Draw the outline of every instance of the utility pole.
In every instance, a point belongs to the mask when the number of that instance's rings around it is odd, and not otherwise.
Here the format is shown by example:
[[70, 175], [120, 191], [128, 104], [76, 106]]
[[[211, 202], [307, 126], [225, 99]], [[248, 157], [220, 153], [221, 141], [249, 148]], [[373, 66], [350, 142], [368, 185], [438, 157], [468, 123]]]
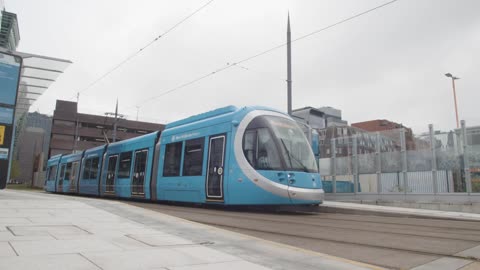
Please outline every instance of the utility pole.
[[288, 114], [291, 115], [292, 111], [292, 84], [291, 63], [291, 41], [290, 22], [289, 15], [288, 13], [287, 26], [287, 98]]
[[458, 113], [457, 102], [456, 95], [455, 80], [461, 79], [458, 77], [454, 76], [450, 73], [446, 73], [445, 76], [451, 78], [452, 82], [452, 86], [454, 99], [455, 112], [456, 120], [457, 129], [460, 128], [459, 121]]
[[136, 106], [137, 110], [136, 119], [136, 121], [138, 121], [138, 117], [139, 111], [140, 106]]
[[118, 99], [117, 99], [115, 111], [115, 113], [108, 112], [104, 114], [107, 116], [112, 115], [114, 116], [113, 130], [112, 135], [112, 142], [116, 142], [117, 132], [117, 123], [119, 118], [124, 118], [124, 115], [120, 114], [118, 114]]

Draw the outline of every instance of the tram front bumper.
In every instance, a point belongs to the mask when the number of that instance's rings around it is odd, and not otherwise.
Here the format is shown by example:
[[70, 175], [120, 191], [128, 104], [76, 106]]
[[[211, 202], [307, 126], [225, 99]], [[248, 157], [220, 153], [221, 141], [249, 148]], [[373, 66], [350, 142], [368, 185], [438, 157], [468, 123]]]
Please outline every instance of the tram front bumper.
[[290, 186], [288, 190], [289, 195], [292, 200], [301, 200], [308, 201], [323, 202], [325, 197], [323, 189], [311, 189], [294, 187]]

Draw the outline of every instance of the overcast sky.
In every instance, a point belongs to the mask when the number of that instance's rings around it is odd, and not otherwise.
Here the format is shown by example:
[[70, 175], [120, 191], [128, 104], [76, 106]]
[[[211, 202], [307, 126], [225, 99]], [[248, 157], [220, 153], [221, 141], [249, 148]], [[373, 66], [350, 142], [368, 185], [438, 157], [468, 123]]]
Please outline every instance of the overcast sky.
[[[480, 0], [401, 0], [381, 9], [292, 44], [293, 80], [293, 108], [331, 106], [342, 110], [343, 118], [350, 123], [376, 119], [386, 119], [401, 123], [417, 132], [427, 131], [430, 122], [438, 129], [447, 130], [456, 127], [451, 81], [443, 75], [449, 72], [461, 78], [456, 83], [460, 119], [465, 119], [468, 125], [480, 125], [479, 107], [480, 103]], [[227, 105], [263, 105], [286, 111], [286, 47], [282, 48], [242, 64], [156, 99], [152, 97], [227, 65], [286, 42], [286, 23], [288, 11], [291, 17], [292, 39], [296, 38], [388, 1], [362, 0], [279, 0], [216, 0], [184, 23], [143, 51], [129, 62], [80, 95], [79, 112], [99, 114], [114, 110], [115, 100], [119, 100], [120, 112], [135, 120], [139, 105], [139, 120], [167, 123], [181, 118]], [[6, 10], [18, 14], [21, 38], [19, 51], [72, 60], [72, 64], [32, 107], [31, 111], [52, 114], [56, 99], [75, 99], [76, 92], [82, 90], [114, 66], [197, 9], [209, 1], [107, 0], [66, 1], [62, 0], [5, 0]]]

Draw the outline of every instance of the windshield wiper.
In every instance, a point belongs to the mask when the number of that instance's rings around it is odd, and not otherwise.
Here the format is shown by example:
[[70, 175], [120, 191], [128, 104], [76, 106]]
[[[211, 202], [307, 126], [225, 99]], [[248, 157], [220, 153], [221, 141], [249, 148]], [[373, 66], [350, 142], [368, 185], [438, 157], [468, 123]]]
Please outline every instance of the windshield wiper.
[[291, 154], [291, 153], [286, 146], [286, 145], [283, 139], [281, 137], [280, 140], [281, 141], [284, 148], [287, 153], [290, 163], [290, 167], [294, 168], [293, 167], [292, 162], [292, 158], [298, 163], [304, 172], [309, 172], [309, 169], [295, 156]]

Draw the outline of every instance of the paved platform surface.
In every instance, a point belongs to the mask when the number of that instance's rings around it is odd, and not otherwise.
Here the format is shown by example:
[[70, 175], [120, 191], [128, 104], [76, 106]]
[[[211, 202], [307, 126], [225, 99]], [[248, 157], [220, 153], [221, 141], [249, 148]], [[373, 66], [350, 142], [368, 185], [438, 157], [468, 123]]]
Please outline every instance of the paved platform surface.
[[442, 219], [465, 220], [480, 221], [480, 214], [460, 212], [453, 212], [436, 210], [420, 209], [374, 205], [366, 204], [344, 202], [330, 201], [326, 201], [320, 206], [327, 212], [351, 213], [354, 214], [367, 214], [369, 213], [374, 214], [399, 215]]
[[119, 201], [22, 191], [0, 190], [0, 269], [162, 269], [166, 270], [243, 269], [380, 269], [373, 266], [319, 253], [309, 251], [203, 225], [127, 204]]

